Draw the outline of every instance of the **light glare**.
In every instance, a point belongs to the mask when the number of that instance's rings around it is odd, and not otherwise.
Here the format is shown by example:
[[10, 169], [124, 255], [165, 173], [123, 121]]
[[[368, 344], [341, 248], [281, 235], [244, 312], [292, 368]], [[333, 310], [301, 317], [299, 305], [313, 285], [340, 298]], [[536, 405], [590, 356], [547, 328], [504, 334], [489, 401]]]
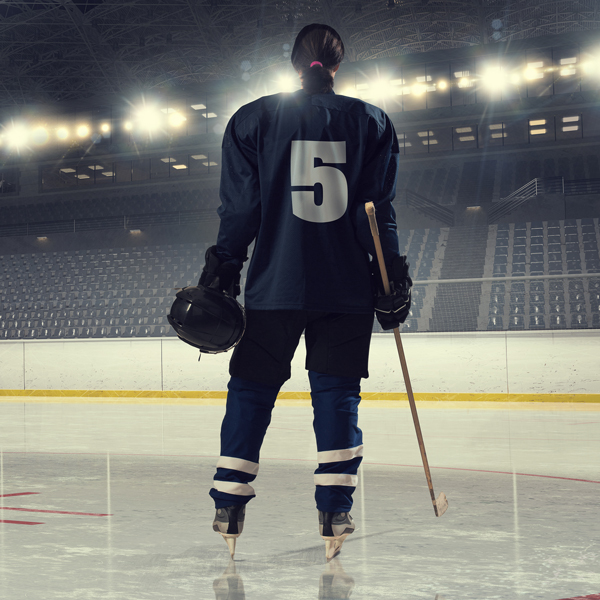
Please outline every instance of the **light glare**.
[[186, 118], [182, 115], [179, 113], [175, 112], [169, 115], [169, 122], [172, 126], [177, 127], [181, 126], [186, 120]]
[[35, 128], [31, 136], [33, 142], [37, 145], [42, 145], [46, 143], [49, 139], [49, 135], [47, 130], [44, 127], [40, 126]]
[[381, 79], [374, 82], [370, 85], [370, 92], [369, 96], [376, 99], [382, 100], [387, 98], [391, 95], [392, 91], [389, 82]]
[[160, 111], [152, 107], [145, 107], [138, 110], [137, 115], [137, 121], [140, 128], [146, 131], [150, 132], [155, 130], [158, 128], [161, 118]]
[[488, 68], [484, 73], [482, 77], [482, 82], [487, 89], [492, 92], [499, 92], [506, 87], [507, 79], [508, 79], [507, 75], [501, 67], [495, 67], [493, 68]]
[[540, 79], [544, 76], [543, 72], [541, 72], [533, 68], [530, 67], [525, 70], [524, 75], [526, 79], [532, 81], [530, 80]]
[[426, 86], [420, 83], [418, 83], [412, 86], [412, 92], [417, 96], [424, 94], [426, 90]]
[[88, 136], [90, 132], [89, 126], [85, 125], [80, 125], [77, 129], [77, 134], [79, 137], [84, 138]]
[[20, 125], [15, 125], [7, 131], [6, 138], [8, 146], [12, 148], [19, 149], [26, 145], [28, 141], [28, 136], [27, 131], [24, 126]]
[[280, 75], [278, 82], [278, 87], [282, 92], [286, 93], [293, 92], [295, 87], [294, 82], [291, 76], [287, 75]]

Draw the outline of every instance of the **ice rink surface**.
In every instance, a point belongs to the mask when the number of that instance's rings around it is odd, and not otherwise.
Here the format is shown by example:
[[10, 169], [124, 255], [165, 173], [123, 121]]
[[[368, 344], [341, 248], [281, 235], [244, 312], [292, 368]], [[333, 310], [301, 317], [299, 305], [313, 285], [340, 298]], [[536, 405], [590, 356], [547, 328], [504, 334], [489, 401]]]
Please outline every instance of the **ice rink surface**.
[[232, 564], [224, 540], [210, 529], [214, 512], [208, 493], [218, 452], [218, 431], [224, 405], [23, 402], [15, 398], [0, 404], [0, 437], [1, 453], [0, 597], [13, 600], [148, 599], [209, 600], [392, 599], [463, 600], [555, 600], [600, 593], [600, 524], [597, 516], [600, 496], [600, 404], [419, 403], [419, 409], [436, 493], [445, 492], [451, 504], [445, 516], [436, 519], [431, 504], [408, 406], [400, 402], [364, 402], [360, 417], [365, 439], [365, 457], [352, 513], [359, 529], [345, 542], [340, 557], [326, 563], [314, 505], [312, 473], [316, 467], [311, 412], [307, 402], [288, 402], [277, 407], [263, 450], [259, 475], [255, 485], [257, 496], [248, 507], [245, 529]]

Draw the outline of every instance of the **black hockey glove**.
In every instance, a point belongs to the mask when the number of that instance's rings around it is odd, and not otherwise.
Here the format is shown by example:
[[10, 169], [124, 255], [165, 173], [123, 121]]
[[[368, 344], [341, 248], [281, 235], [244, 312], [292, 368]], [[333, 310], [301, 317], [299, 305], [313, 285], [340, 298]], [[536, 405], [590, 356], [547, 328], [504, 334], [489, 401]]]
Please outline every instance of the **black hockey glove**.
[[375, 298], [375, 313], [378, 321], [384, 330], [389, 330], [397, 327], [406, 320], [409, 314], [411, 303], [411, 292], [412, 280], [408, 274], [409, 266], [405, 256], [396, 256], [393, 260], [388, 275], [390, 286], [390, 295], [385, 295], [382, 280], [378, 268], [374, 268], [374, 273], [377, 286], [377, 294]]
[[216, 246], [211, 246], [207, 251], [205, 257], [205, 264], [198, 285], [218, 290], [225, 293], [233, 298], [237, 297], [241, 293], [240, 282], [240, 274], [241, 268], [231, 262], [224, 262], [219, 259], [216, 254]]

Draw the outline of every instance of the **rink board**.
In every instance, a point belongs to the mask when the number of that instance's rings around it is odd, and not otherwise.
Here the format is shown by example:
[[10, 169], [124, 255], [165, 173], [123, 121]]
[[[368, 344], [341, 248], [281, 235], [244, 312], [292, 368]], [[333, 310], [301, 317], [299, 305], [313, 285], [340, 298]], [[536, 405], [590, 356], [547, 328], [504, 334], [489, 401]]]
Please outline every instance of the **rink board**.
[[[600, 330], [572, 331], [454, 333], [406, 334], [402, 336], [415, 398], [422, 401], [486, 402], [600, 402], [600, 371], [597, 366], [600, 353]], [[158, 339], [72, 340], [53, 340], [0, 342], [0, 400], [26, 395], [31, 401], [47, 399], [92, 398], [136, 402], [148, 402], [168, 398], [182, 402], [221, 401], [227, 389], [229, 353], [203, 356], [199, 362], [197, 350], [173, 338]], [[368, 378], [361, 382], [363, 400], [402, 401], [407, 399], [394, 338], [389, 334], [374, 334], [371, 346]], [[280, 400], [305, 400], [310, 398], [306, 373], [304, 343], [302, 339], [292, 363], [292, 378], [282, 387]]]

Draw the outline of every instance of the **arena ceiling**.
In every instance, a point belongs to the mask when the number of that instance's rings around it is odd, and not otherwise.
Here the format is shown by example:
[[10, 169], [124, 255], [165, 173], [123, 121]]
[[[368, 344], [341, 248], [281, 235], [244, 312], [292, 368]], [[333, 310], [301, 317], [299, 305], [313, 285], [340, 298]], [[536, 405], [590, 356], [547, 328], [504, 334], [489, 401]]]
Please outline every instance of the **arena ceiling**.
[[595, 0], [330, 0], [56, 0], [14, 1], [0, 0], [0, 105], [5, 107], [33, 103], [83, 99], [185, 87], [213, 80], [236, 80], [272, 69], [288, 61], [290, 47], [299, 28], [311, 22], [325, 22], [336, 28], [344, 39], [349, 61], [360, 61], [403, 54], [455, 48], [600, 28], [600, 2]]

